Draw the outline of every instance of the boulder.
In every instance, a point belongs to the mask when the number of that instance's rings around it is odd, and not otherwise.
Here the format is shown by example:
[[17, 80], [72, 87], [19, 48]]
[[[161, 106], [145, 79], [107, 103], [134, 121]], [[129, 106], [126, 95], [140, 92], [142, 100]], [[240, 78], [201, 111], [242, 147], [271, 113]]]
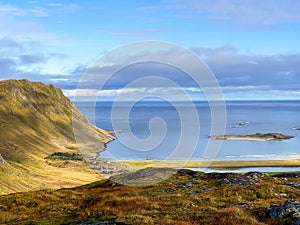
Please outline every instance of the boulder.
[[288, 200], [281, 205], [271, 205], [266, 211], [268, 215], [271, 219], [280, 218], [300, 218], [300, 203], [297, 201], [292, 200]]
[[284, 184], [291, 187], [292, 187], [296, 189], [300, 189], [300, 182], [288, 182]]
[[212, 178], [216, 179], [216, 182], [220, 184], [230, 184], [247, 185], [255, 185], [255, 184], [258, 180], [251, 177], [240, 174], [234, 173], [211, 173], [208, 175]]

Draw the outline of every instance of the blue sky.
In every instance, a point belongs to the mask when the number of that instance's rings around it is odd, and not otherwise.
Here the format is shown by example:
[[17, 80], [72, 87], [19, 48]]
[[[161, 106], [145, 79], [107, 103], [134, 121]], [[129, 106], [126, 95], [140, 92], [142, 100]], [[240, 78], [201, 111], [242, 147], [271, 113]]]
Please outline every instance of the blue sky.
[[[84, 72], [100, 56], [118, 46], [136, 41], [153, 40], [171, 42], [192, 50], [205, 61], [217, 78], [226, 99], [300, 99], [300, 2], [296, 0], [242, 0], [136, 0], [126, 1], [114, 0], [58, 1], [48, 0], [12, 1], [0, 1], [0, 79], [15, 79], [26, 78], [30, 80], [54, 84], [63, 89], [68, 96], [72, 97]], [[108, 98], [115, 96], [122, 85], [135, 70], [131, 70], [106, 88], [103, 92]], [[185, 79], [178, 79], [179, 84], [188, 91], [195, 90], [195, 86]], [[83, 90], [80, 94], [88, 96], [96, 91], [92, 90]], [[196, 91], [193, 96], [197, 99]], [[170, 95], [174, 94], [170, 88]], [[167, 72], [162, 69], [161, 73]]]

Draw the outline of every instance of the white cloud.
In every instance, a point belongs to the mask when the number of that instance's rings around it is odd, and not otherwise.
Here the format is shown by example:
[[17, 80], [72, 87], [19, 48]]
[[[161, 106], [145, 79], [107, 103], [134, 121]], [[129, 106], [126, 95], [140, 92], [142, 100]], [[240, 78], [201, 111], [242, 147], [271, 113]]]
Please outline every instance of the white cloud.
[[39, 8], [33, 8], [35, 9], [31, 9], [31, 10], [35, 16], [40, 17], [44, 17], [48, 16], [48, 12], [47, 14], [43, 9]]
[[224, 93], [224, 96], [226, 100], [299, 100], [299, 95], [300, 93], [288, 90], [252, 90], [248, 91], [240, 91], [228, 92]]
[[120, 95], [124, 101], [125, 100], [130, 101], [145, 98], [167, 98], [172, 101], [179, 101], [187, 99], [181, 94], [184, 92], [192, 98], [199, 99], [204, 99], [203, 94], [199, 88], [190, 88], [161, 87], [157, 88], [128, 88], [112, 90], [85, 89], [65, 90], [63, 91], [66, 96], [72, 99], [88, 100], [100, 98], [101, 99], [106, 99], [113, 100]]
[[0, 8], [0, 14], [1, 16], [6, 15], [18, 16], [22, 16], [26, 15], [26, 11], [15, 7], [10, 5], [1, 5]]
[[225, 91], [242, 91], [259, 90], [269, 90], [271, 87], [268, 85], [259, 85], [255, 86], [228, 86], [222, 87], [222, 90]]
[[61, 7], [66, 6], [64, 4], [60, 3], [48, 3], [47, 6], [54, 7]]
[[249, 24], [254, 23], [264, 24], [289, 23], [296, 23], [300, 22], [300, 2], [297, 0], [262, 0], [217, 0], [213, 1], [209, 0], [170, 0], [168, 1], [184, 4], [194, 11], [195, 9], [198, 13], [206, 15], [211, 19], [228, 20], [233, 20], [240, 23], [245, 23]]

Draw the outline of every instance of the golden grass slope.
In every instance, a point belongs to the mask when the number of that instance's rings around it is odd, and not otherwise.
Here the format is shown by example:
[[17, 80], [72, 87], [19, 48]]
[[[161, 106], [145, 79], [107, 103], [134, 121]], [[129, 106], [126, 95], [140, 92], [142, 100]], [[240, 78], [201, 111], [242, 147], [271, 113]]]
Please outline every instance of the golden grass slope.
[[[78, 146], [83, 153], [90, 156], [104, 149], [104, 144], [113, 138], [108, 132], [91, 125], [85, 117], [72, 103], [68, 98], [64, 96], [62, 91], [52, 85], [47, 85], [37, 82], [31, 82], [27, 80], [8, 80], [0, 82], [0, 194], [38, 189], [68, 187], [86, 183], [99, 179], [95, 172], [85, 165], [85, 161], [71, 162], [66, 162], [64, 166], [54, 166], [46, 162], [45, 157], [55, 152], [78, 152]], [[75, 140], [74, 131], [78, 137], [83, 137], [79, 140]]]

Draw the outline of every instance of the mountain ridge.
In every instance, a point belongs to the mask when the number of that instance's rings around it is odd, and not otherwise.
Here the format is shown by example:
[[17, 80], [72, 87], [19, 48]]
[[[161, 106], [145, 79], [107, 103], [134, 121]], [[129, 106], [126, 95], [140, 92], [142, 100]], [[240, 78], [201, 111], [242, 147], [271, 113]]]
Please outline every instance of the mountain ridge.
[[40, 82], [34, 82], [25, 79], [21, 80], [8, 80], [0, 81], [0, 175], [0, 193], [5, 194], [14, 192], [50, 188], [70, 187], [99, 180], [99, 176], [83, 161], [66, 161], [62, 164], [57, 165], [44, 159], [55, 152], [65, 152], [80, 153], [87, 157], [91, 157], [104, 149], [105, 144], [114, 138], [107, 132], [90, 124], [88, 120], [64, 94], [61, 89], [55, 87], [51, 84], [46, 85]]

